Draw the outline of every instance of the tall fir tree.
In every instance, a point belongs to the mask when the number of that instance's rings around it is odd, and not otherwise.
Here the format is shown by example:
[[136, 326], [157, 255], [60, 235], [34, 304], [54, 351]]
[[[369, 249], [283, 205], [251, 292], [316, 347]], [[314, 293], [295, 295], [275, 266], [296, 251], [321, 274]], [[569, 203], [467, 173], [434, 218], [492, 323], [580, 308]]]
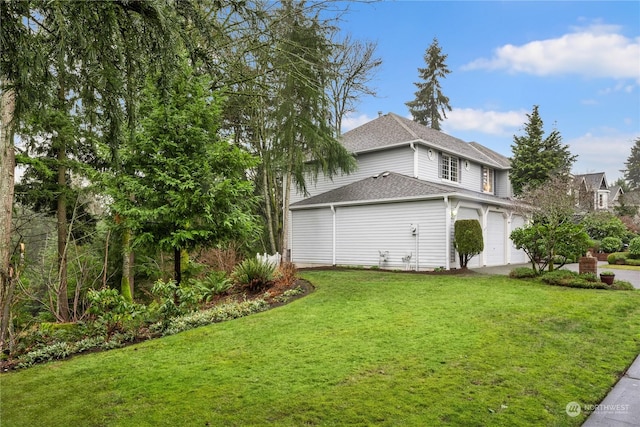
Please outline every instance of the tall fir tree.
[[625, 163], [626, 169], [622, 172], [624, 172], [624, 177], [631, 190], [634, 189], [640, 188], [640, 136], [634, 140], [634, 145], [631, 149], [631, 152]]
[[440, 122], [446, 118], [446, 111], [451, 111], [452, 109], [449, 103], [449, 98], [443, 94], [441, 87], [440, 81], [445, 78], [451, 72], [448, 68], [445, 61], [448, 55], [443, 54], [436, 37], [432, 43], [425, 53], [424, 58], [427, 67], [418, 69], [421, 82], [414, 83], [418, 89], [415, 93], [416, 98], [412, 101], [406, 103], [415, 121], [436, 130], [440, 130]]
[[543, 122], [539, 114], [538, 106], [534, 105], [532, 113], [527, 115], [529, 120], [525, 125], [525, 135], [519, 136], [514, 136], [514, 143], [512, 149], [511, 169], [509, 174], [514, 195], [519, 196], [527, 189], [534, 189], [546, 182], [552, 177], [558, 175], [565, 175], [571, 172], [571, 168], [577, 157], [570, 153], [568, 145], [563, 145], [561, 134], [555, 129], [546, 138], [543, 126]]
[[211, 80], [205, 76], [194, 75], [192, 69], [184, 62], [174, 75], [159, 73], [148, 79], [144, 89], [140, 108], [141, 120], [135, 136], [122, 150], [123, 168], [121, 173], [114, 176], [110, 190], [113, 200], [112, 209], [123, 218], [125, 227], [133, 231], [135, 242], [174, 253], [176, 283], [181, 281], [181, 252], [201, 246], [208, 247], [234, 239], [251, 240], [259, 227], [253, 213], [256, 202], [253, 184], [245, 177], [246, 171], [256, 167], [257, 160], [243, 149], [220, 137], [218, 128], [221, 116], [221, 93], [210, 90]]

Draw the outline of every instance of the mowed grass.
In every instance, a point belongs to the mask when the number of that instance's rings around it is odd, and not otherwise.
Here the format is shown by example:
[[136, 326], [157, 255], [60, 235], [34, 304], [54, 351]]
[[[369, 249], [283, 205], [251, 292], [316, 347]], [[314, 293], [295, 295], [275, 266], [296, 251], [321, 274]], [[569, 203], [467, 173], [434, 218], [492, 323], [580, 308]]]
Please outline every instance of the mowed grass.
[[270, 311], [109, 352], [86, 355], [0, 376], [1, 426], [133, 426], [364, 425], [397, 426], [453, 425], [478, 426], [581, 425], [587, 414], [569, 418], [564, 408], [573, 401], [586, 405], [599, 403], [640, 351], [640, 292], [587, 290], [553, 287], [495, 276], [433, 276], [361, 271], [316, 271], [303, 273], [317, 288], [315, 292], [288, 305]]

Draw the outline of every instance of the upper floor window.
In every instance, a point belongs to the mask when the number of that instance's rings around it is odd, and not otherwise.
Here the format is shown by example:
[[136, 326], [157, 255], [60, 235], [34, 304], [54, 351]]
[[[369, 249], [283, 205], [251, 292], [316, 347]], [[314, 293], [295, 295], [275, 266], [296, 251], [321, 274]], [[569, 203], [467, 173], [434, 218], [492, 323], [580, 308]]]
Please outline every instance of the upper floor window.
[[482, 169], [482, 192], [494, 193], [494, 170], [483, 166]]
[[600, 208], [604, 208], [605, 207], [604, 200], [604, 196], [603, 194], [599, 194], [598, 197], [599, 201], [598, 204]]
[[452, 181], [457, 182], [459, 181], [458, 174], [458, 169], [459, 161], [457, 157], [452, 156], [443, 153], [441, 156], [441, 178]]

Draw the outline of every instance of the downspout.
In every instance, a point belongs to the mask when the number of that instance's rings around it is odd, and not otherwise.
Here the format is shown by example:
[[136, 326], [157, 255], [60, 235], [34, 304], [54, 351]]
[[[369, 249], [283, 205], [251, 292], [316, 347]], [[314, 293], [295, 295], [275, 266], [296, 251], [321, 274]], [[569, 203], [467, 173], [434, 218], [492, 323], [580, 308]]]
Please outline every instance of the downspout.
[[419, 240], [420, 236], [419, 229], [419, 225], [420, 224], [416, 223], [416, 234], [415, 239], [416, 237], [415, 246], [416, 259], [415, 264], [415, 271], [418, 272], [419, 270]]
[[414, 142], [410, 142], [410, 147], [413, 151], [413, 175], [415, 178], [419, 178], [418, 167], [419, 163], [418, 148], [415, 144]]
[[445, 269], [448, 270], [450, 269], [450, 263], [451, 243], [450, 239], [451, 235], [451, 211], [448, 196], [444, 196], [445, 214]]
[[332, 216], [332, 265], [335, 266], [336, 264], [336, 210], [334, 205], [333, 204], [329, 207], [331, 208]]

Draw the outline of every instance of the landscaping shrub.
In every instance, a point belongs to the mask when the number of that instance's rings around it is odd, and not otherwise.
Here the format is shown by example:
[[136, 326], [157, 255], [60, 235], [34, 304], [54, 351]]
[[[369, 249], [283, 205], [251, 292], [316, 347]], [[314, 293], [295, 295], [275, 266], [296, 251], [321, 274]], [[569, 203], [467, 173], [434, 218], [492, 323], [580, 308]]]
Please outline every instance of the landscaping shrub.
[[185, 283], [178, 286], [175, 281], [171, 280], [166, 282], [159, 280], [154, 283], [152, 289], [152, 293], [156, 299], [155, 303], [152, 307], [158, 316], [165, 321], [171, 318], [179, 316], [196, 310], [206, 294], [208, 289], [197, 283]]
[[134, 319], [145, 312], [145, 306], [130, 302], [115, 289], [106, 288], [99, 290], [90, 290], [87, 295], [90, 305], [88, 312], [93, 316], [95, 321], [93, 326], [103, 330], [105, 334], [109, 337], [117, 331], [125, 330], [128, 326], [132, 326]]
[[622, 239], [615, 237], [607, 237], [602, 240], [601, 245], [601, 250], [606, 253], [612, 253], [621, 250], [623, 244]]
[[627, 259], [626, 260], [626, 265], [635, 266], [640, 266], [640, 259], [635, 259], [629, 258]]
[[629, 257], [633, 259], [640, 259], [640, 236], [634, 238], [630, 240], [629, 245]]
[[454, 242], [455, 248], [459, 255], [460, 264], [461, 268], [467, 268], [468, 263], [471, 258], [479, 254], [483, 251], [484, 247], [482, 228], [478, 220], [472, 219], [467, 220], [457, 220], [454, 225]]
[[622, 265], [626, 264], [627, 260], [628, 253], [624, 252], [615, 252], [608, 255], [607, 258], [608, 263], [614, 265]]
[[509, 276], [509, 277], [514, 278], [520, 279], [527, 278], [531, 278], [538, 277], [538, 272], [531, 268], [525, 267], [519, 267], [510, 271]]
[[223, 295], [229, 292], [233, 288], [234, 284], [232, 280], [226, 276], [225, 271], [213, 271], [204, 278], [202, 279], [190, 279], [189, 284], [190, 286], [198, 288], [202, 292], [201, 299], [203, 301], [208, 302], [212, 301], [215, 296], [219, 295]]
[[274, 278], [275, 266], [269, 262], [265, 262], [256, 258], [247, 258], [235, 267], [231, 275], [231, 277], [235, 284], [245, 287], [251, 291], [260, 291], [270, 286]]
[[556, 270], [554, 271], [545, 273], [542, 277], [542, 281], [550, 285], [591, 289], [611, 289], [604, 283], [600, 282], [596, 275], [592, 274], [581, 274], [567, 270]]
[[619, 280], [615, 280], [612, 286], [611, 285], [611, 289], [620, 290], [635, 290], [634, 286], [629, 282], [627, 281]]

